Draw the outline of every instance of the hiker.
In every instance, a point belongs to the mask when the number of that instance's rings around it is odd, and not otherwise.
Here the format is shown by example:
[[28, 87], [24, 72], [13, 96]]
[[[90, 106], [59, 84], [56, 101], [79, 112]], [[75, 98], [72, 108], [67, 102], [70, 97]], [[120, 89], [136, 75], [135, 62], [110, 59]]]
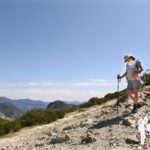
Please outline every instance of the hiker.
[[124, 56], [124, 62], [127, 63], [126, 66], [126, 71], [122, 76], [118, 75], [117, 78], [120, 79], [124, 77], [126, 77], [127, 83], [128, 84], [127, 87], [127, 91], [128, 97], [132, 99], [134, 101], [134, 105], [133, 108], [132, 113], [135, 113], [140, 106], [138, 102], [138, 92], [140, 88], [140, 83], [138, 75], [139, 74], [143, 71], [143, 69], [140, 61], [134, 58], [132, 55], [128, 54]]

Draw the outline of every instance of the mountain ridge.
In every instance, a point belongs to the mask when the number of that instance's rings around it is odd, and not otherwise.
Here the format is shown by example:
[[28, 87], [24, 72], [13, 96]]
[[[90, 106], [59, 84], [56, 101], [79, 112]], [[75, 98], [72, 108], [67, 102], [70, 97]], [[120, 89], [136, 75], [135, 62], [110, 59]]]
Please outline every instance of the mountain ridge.
[[[5, 97], [0, 97], [0, 103], [9, 102], [11, 103], [25, 112], [25, 111], [35, 108], [41, 108], [46, 109], [49, 103], [51, 103], [57, 101], [57, 100], [51, 102], [39, 100], [33, 100], [28, 98], [24, 99], [13, 99]], [[76, 101], [72, 101], [60, 100], [62, 101], [66, 103], [66, 104], [79, 105], [86, 102], [87, 101], [82, 101], [82, 102], [75, 100]]]
[[47, 107], [47, 109], [56, 109], [61, 110], [65, 112], [69, 112], [73, 111], [77, 109], [77, 106], [72, 104], [68, 104], [63, 101], [59, 100], [55, 100], [57, 101], [51, 102], [49, 103]]
[[4, 103], [0, 103], [0, 112], [6, 116], [7, 117], [13, 119], [20, 117], [23, 113], [23, 111], [22, 110], [11, 103], [10, 102], [6, 102]]
[[19, 99], [15, 100], [17, 99], [12, 99], [4, 97], [0, 97], [0, 103], [10, 102], [11, 103], [25, 112], [25, 111], [29, 110], [33, 108], [44, 108], [44, 110], [47, 106], [49, 102], [46, 102], [39, 100], [23, 99]]

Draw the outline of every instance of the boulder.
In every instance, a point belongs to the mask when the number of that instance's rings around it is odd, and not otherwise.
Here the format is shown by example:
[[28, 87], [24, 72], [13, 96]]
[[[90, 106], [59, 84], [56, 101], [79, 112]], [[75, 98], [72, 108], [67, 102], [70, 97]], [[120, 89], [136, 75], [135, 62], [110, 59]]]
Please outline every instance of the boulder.
[[72, 125], [68, 126], [64, 128], [63, 127], [63, 131], [75, 129], [77, 126], [78, 125]]
[[145, 102], [144, 101], [140, 101], [139, 103], [141, 107], [145, 105]]
[[132, 135], [126, 139], [126, 143], [129, 144], [139, 144], [141, 142], [137, 139], [136, 135]]
[[27, 150], [34, 150], [34, 146], [33, 145], [29, 145], [31, 146], [28, 146]]
[[37, 147], [40, 146], [38, 147], [43, 146], [44, 146], [44, 143], [36, 143], [35, 146]]
[[90, 129], [86, 131], [87, 135], [89, 133], [93, 133], [93, 130], [90, 130]]
[[143, 149], [140, 145], [139, 147], [138, 145], [137, 150], [143, 150]]
[[122, 124], [127, 126], [136, 127], [136, 121], [132, 118], [134, 117], [129, 117], [131, 116], [124, 118], [122, 122]]
[[80, 126], [81, 128], [89, 126], [93, 124], [94, 122], [94, 120], [90, 118], [88, 119], [87, 119], [83, 122], [84, 121], [80, 122], [79, 128]]
[[144, 100], [142, 101], [147, 102], [147, 98], [146, 97], [142, 99]]
[[132, 107], [134, 105], [131, 103], [126, 103], [125, 106], [125, 108]]
[[82, 139], [81, 142], [83, 144], [90, 143], [92, 143], [98, 140], [92, 135], [90, 134], [86, 134], [88, 135]]
[[66, 136], [58, 136], [51, 139], [50, 144], [52, 144], [63, 143], [70, 140], [71, 139], [69, 135], [64, 135]]
[[138, 92], [138, 94], [139, 98], [144, 99], [145, 98], [145, 94], [142, 92]]
[[53, 134], [54, 133], [50, 132], [49, 131], [48, 136], [53, 136]]

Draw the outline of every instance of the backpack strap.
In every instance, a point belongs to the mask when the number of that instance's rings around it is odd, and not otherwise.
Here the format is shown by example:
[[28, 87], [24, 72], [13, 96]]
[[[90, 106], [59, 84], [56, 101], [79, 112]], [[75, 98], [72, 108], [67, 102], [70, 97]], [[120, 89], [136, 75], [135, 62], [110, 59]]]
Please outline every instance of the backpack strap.
[[137, 58], [136, 63], [136, 69], [139, 70], [139, 66], [141, 63]]

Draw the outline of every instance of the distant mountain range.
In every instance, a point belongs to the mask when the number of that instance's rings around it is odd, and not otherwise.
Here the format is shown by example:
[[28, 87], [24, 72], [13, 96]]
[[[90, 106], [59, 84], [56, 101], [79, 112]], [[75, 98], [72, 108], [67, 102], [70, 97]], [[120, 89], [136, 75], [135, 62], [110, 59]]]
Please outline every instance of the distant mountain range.
[[80, 101], [82, 102], [78, 101], [69, 101], [71, 102], [67, 101], [63, 101], [68, 104], [79, 105], [84, 103], [88, 101]]
[[47, 109], [50, 109], [61, 110], [65, 112], [71, 112], [77, 109], [77, 106], [72, 104], [68, 104], [60, 100], [59, 100], [49, 103], [49, 106], [48, 104]]
[[45, 109], [49, 103], [50, 102], [46, 102], [38, 100], [24, 99], [13, 100], [5, 97], [0, 97], [0, 103], [4, 103], [7, 102], [11, 103], [22, 110], [22, 111], [26, 112], [25, 111], [35, 108], [41, 108]]
[[9, 102], [4, 102], [6, 103], [0, 103], [0, 113], [4, 114], [6, 117], [13, 119], [20, 117], [23, 113], [23, 111], [15, 106]]
[[[51, 102], [46, 102], [39, 100], [23, 99], [19, 99], [15, 100], [8, 98], [4, 97], [0, 97], [0, 103], [3, 103], [8, 102], [19, 108], [23, 111], [25, 112], [25, 111], [35, 108], [41, 108], [45, 109], [49, 106], [47, 105]], [[70, 109], [74, 109], [75, 107], [75, 105], [79, 105], [85, 102], [84, 100], [84, 102], [74, 101], [71, 102], [65, 101], [64, 102], [66, 104], [62, 105], [59, 103], [59, 109], [60, 107], [60, 106], [64, 108], [65, 107]], [[56, 100], [55, 102], [57, 102]], [[64, 101], [60, 101], [62, 102]], [[68, 104], [70, 105], [67, 105]]]

